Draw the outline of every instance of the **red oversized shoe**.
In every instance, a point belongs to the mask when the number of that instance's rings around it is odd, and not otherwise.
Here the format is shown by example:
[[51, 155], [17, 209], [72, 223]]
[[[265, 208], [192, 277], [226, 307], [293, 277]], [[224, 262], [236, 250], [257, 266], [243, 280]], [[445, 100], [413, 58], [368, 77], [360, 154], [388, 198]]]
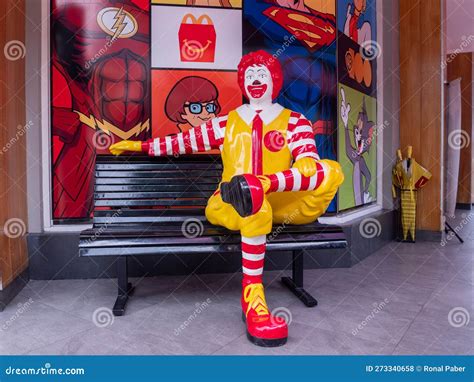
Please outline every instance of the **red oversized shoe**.
[[220, 187], [222, 200], [227, 203], [231, 204], [241, 217], [245, 217], [250, 216], [259, 211], [263, 203], [265, 191], [261, 181], [257, 176], [251, 174], [235, 175], [229, 182], [223, 182]]
[[249, 340], [257, 346], [268, 347], [276, 347], [284, 345], [287, 341], [288, 335], [288, 328], [287, 324], [282, 318], [278, 317], [272, 316], [268, 309], [265, 299], [264, 288], [261, 283], [247, 283], [243, 281], [242, 302], [243, 318], [246, 323], [247, 329], [247, 336]]

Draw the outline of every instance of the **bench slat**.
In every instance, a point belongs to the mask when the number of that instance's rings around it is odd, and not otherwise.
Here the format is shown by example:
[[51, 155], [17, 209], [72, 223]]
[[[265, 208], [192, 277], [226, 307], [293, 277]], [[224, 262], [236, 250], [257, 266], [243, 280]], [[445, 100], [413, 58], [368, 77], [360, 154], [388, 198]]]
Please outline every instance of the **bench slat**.
[[164, 171], [96, 171], [95, 177], [100, 178], [168, 178], [175, 178], [196, 179], [214, 177], [220, 177], [222, 173], [221, 171], [207, 170], [198, 171], [188, 170], [183, 170], [179, 169], [181, 170]]
[[[170, 237], [181, 239], [188, 239], [184, 232], [188, 230], [185, 222], [163, 226], [150, 224], [146, 225], [126, 226], [128, 225], [119, 226], [121, 224], [114, 221], [114, 224], [104, 228], [100, 231], [100, 239], [111, 238], [121, 239], [138, 237], [143, 238]], [[322, 239], [326, 240], [337, 239], [344, 235], [342, 230], [326, 226], [285, 226], [275, 226], [272, 231], [268, 236], [270, 241], [284, 241], [289, 239], [296, 240]], [[230, 231], [223, 227], [215, 226], [206, 221], [199, 224], [198, 230], [200, 233], [199, 237], [210, 236], [224, 236], [237, 235], [240, 241], [240, 234], [237, 232]], [[81, 239], [97, 236], [97, 230], [92, 229], [81, 232]], [[198, 220], [194, 218], [191, 223]], [[186, 243], [189, 244], [192, 239]]]
[[[219, 253], [240, 252], [240, 243], [237, 244], [228, 244], [216, 245], [208, 244], [185, 246], [181, 245], [173, 246], [172, 245], [166, 246], [133, 247], [132, 249], [124, 247], [114, 248], [103, 247], [101, 248], [79, 248], [80, 256], [109, 256], [132, 255], [134, 256], [147, 255], [183, 254], [187, 255], [207, 253]], [[328, 241], [294, 242], [286, 242], [282, 243], [272, 242], [267, 244], [267, 250], [272, 251], [287, 251], [300, 250], [302, 247], [308, 250], [345, 248], [347, 245], [346, 239], [342, 240]]]
[[136, 206], [194, 206], [205, 206], [207, 203], [207, 198], [202, 198], [200, 199], [191, 199], [193, 200], [177, 199], [173, 200], [167, 199], [153, 199], [147, 200], [143, 199], [139, 200], [129, 200], [125, 199], [117, 200], [106, 200], [100, 199], [95, 201], [95, 206], [98, 207], [114, 206], [116, 207], [123, 206], [127, 207]]
[[[113, 184], [111, 185], [96, 185], [95, 190], [97, 192], [156, 192], [157, 190], [156, 185], [141, 185], [133, 184], [129, 185], [119, 184]], [[200, 192], [204, 192], [208, 191], [213, 192], [217, 189], [217, 185], [211, 184], [193, 184], [187, 185], [184, 189], [183, 186], [163, 184], [159, 186], [159, 192], [173, 192], [178, 194], [184, 190], [189, 192], [194, 191]]]
[[96, 178], [96, 185], [115, 185], [120, 184], [149, 185], [153, 185], [160, 186], [164, 184], [171, 185], [179, 185], [185, 187], [186, 185], [201, 184], [213, 184], [216, 188], [220, 181], [220, 178], [205, 177], [189, 179], [190, 178], [118, 178]]
[[155, 170], [163, 170], [167, 171], [182, 170], [205, 170], [203, 171], [212, 170], [217, 171], [222, 169], [222, 165], [219, 163], [210, 162], [198, 163], [194, 163], [190, 162], [186, 163], [121, 163], [103, 163], [97, 162], [95, 169], [101, 171], [132, 171]]
[[209, 198], [214, 191], [192, 191], [182, 190], [179, 192], [138, 192], [98, 192], [94, 193], [94, 200], [111, 199], [145, 199], [180, 198]]

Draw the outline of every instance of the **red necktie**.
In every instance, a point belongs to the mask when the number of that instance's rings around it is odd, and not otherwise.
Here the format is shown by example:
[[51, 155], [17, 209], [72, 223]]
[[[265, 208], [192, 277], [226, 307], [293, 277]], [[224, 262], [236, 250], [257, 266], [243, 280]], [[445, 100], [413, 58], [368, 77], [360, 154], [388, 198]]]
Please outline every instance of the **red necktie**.
[[252, 122], [252, 175], [263, 175], [262, 146], [263, 126], [263, 122], [259, 114], [258, 110]]

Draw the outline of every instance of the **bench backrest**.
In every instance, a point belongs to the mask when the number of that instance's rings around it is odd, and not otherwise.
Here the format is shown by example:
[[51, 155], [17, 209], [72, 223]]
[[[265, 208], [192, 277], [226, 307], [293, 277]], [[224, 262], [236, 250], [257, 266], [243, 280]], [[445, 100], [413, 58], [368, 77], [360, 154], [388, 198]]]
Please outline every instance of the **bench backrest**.
[[208, 199], [217, 188], [221, 178], [222, 164], [219, 156], [199, 155], [174, 157], [120, 156], [99, 155], [96, 160], [95, 175], [94, 206], [94, 226], [114, 224], [134, 224], [145, 223], [164, 224], [175, 221], [183, 221], [191, 217], [197, 217], [204, 220], [204, 209]]

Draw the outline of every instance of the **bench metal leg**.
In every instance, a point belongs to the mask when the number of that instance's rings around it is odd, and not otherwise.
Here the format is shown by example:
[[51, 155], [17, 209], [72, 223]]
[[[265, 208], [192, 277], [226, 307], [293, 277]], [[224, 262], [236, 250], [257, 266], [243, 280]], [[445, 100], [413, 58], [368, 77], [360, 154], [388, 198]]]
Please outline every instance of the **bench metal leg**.
[[282, 283], [286, 286], [308, 307], [313, 307], [317, 305], [317, 300], [312, 296], [303, 288], [304, 268], [304, 255], [303, 251], [293, 251], [292, 270], [292, 277], [282, 277]]
[[114, 316], [121, 316], [124, 314], [127, 301], [129, 297], [133, 292], [134, 289], [131, 283], [128, 282], [128, 263], [127, 265], [128, 256], [122, 256], [118, 258], [117, 265], [118, 292], [118, 296], [115, 303], [113, 308], [113, 312]]

